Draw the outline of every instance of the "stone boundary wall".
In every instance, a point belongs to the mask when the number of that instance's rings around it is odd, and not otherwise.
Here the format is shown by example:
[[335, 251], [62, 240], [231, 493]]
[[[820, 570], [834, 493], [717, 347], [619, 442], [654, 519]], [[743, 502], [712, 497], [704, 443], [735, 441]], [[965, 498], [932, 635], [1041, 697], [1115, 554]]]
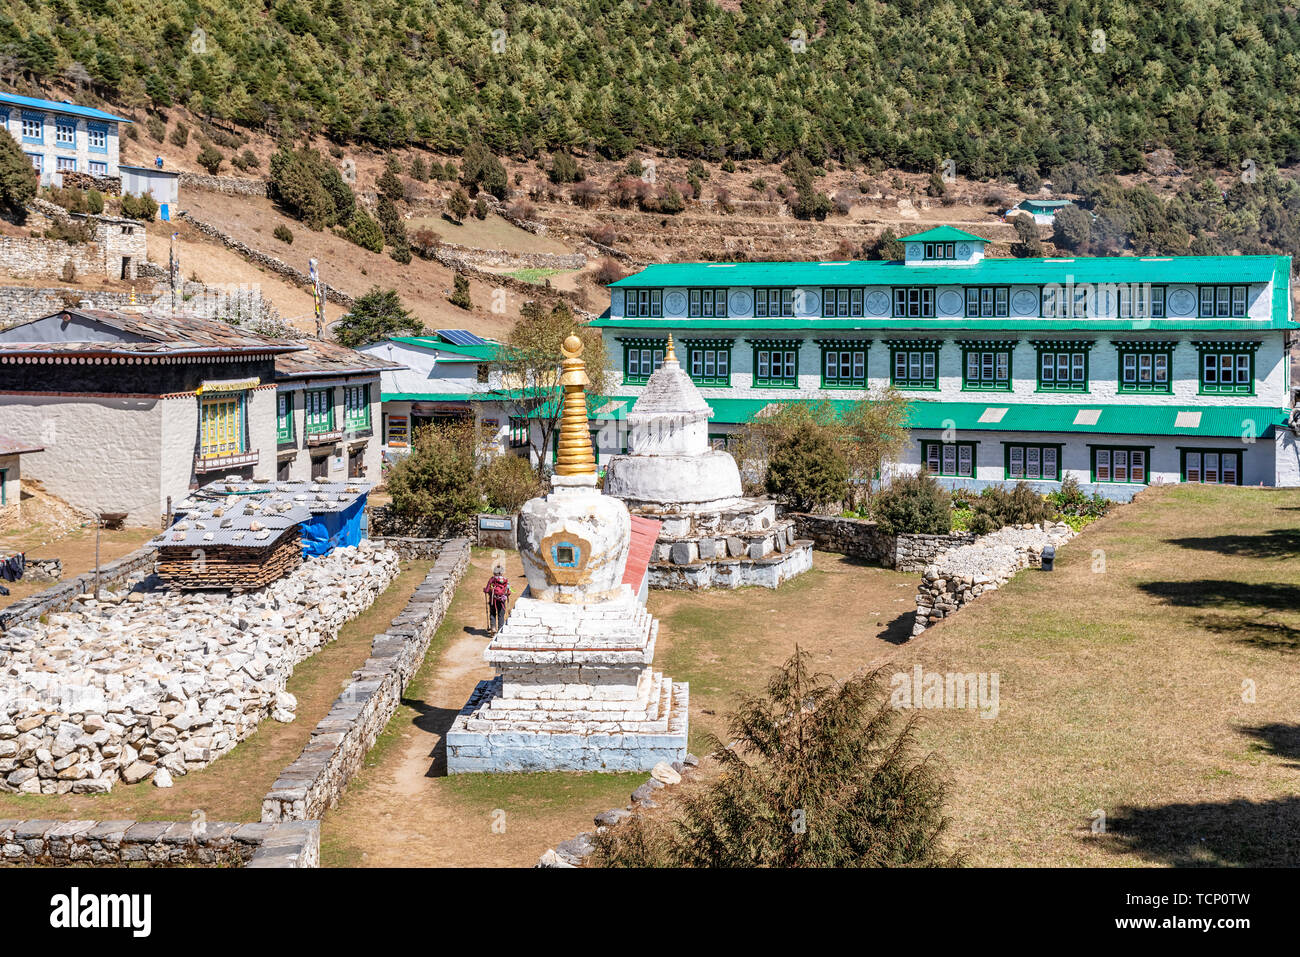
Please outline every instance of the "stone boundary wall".
[[[81, 595], [94, 589], [96, 573], [92, 570], [0, 609], [0, 635], [11, 626], [38, 619], [49, 612], [65, 610]], [[100, 587], [119, 583], [143, 571], [151, 571], [155, 560], [153, 544], [147, 544], [115, 561], [100, 566], [99, 577]]]
[[63, 278], [65, 268], [71, 266], [77, 276], [102, 277], [105, 272], [105, 257], [101, 247], [97, 242], [71, 243], [67, 241], [34, 237], [2, 236], [0, 240], [0, 268], [16, 279]]
[[[142, 262], [137, 268], [137, 279], [154, 279], [156, 284], [147, 291], [137, 291], [133, 300], [131, 291], [80, 289], [68, 287], [0, 286], [0, 329], [25, 321], [50, 315], [88, 300], [98, 309], [149, 308], [166, 313], [170, 311], [170, 293], [166, 268]], [[259, 288], [248, 286], [215, 286], [185, 281], [178, 291], [177, 312], [207, 318], [220, 318], [228, 316], [260, 316], [266, 313], [268, 305]]]
[[479, 266], [463, 262], [453, 255], [443, 253], [439, 246], [417, 248], [414, 244], [411, 248], [424, 258], [430, 259], [467, 276], [491, 285], [513, 290], [530, 300], [549, 296], [566, 300], [574, 307], [576, 315], [590, 319], [597, 317], [585, 309], [581, 295], [575, 291], [563, 290], [541, 283], [532, 283], [504, 274], [491, 272]]
[[435, 560], [441, 552], [446, 541], [446, 538], [392, 537], [381, 537], [370, 538], [375, 544], [392, 549], [397, 552], [403, 561], [416, 560]]
[[179, 178], [179, 187], [188, 188], [228, 195], [240, 195], [264, 197], [269, 196], [269, 182], [265, 180], [223, 176], [216, 176], [190, 172], [182, 172]]
[[949, 549], [974, 542], [974, 534], [960, 532], [943, 535], [910, 534], [894, 536], [883, 532], [875, 522], [860, 519], [791, 512], [787, 516], [795, 521], [799, 535], [813, 541], [817, 549], [879, 563], [900, 571], [920, 571]]
[[[200, 232], [215, 239], [253, 263], [285, 277], [300, 285], [311, 286], [311, 280], [308, 274], [300, 271], [281, 260], [253, 249], [246, 244], [225, 233], [217, 227], [204, 221], [196, 219], [187, 212], [183, 212], [178, 215]], [[355, 298], [327, 284], [322, 283], [327, 300], [348, 308], [352, 308]]]
[[487, 249], [443, 242], [436, 247], [439, 260], [448, 265], [493, 267], [498, 268], [551, 268], [563, 270], [573, 270], [585, 268], [588, 258], [581, 253], [565, 254], [539, 253], [513, 253], [502, 250]]
[[366, 507], [367, 530], [371, 536], [385, 539], [391, 544], [396, 540], [444, 540], [452, 538], [472, 538], [475, 533], [475, 519], [450, 525], [425, 518], [411, 518], [399, 515], [390, 504]]
[[445, 541], [429, 574], [385, 633], [374, 637], [370, 656], [337, 699], [328, 715], [318, 724], [300, 756], [283, 771], [262, 802], [262, 821], [273, 822], [317, 819], [337, 804], [340, 795], [399, 706], [403, 691], [422, 662], [432, 638], [442, 622], [457, 585], [469, 564], [470, 540], [462, 538]]
[[1, 820], [0, 825], [0, 866], [66, 866], [85, 867], [178, 866], [319, 867], [320, 822], [316, 820], [278, 824], [223, 822], [140, 822], [128, 820], [103, 821]]
[[100, 308], [119, 308], [131, 305], [131, 292], [104, 290], [87, 290], [64, 287], [0, 286], [0, 329], [26, 321], [47, 316], [67, 308], [76, 306], [83, 300], [88, 299]]

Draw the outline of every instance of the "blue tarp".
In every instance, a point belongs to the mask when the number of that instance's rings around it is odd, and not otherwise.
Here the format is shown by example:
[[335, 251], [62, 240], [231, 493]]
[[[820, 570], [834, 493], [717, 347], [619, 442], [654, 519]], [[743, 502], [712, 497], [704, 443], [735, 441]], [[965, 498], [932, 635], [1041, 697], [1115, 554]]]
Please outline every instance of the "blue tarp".
[[358, 545], [363, 536], [363, 523], [366, 495], [362, 494], [344, 511], [315, 514], [300, 525], [304, 558], [326, 555], [334, 548]]

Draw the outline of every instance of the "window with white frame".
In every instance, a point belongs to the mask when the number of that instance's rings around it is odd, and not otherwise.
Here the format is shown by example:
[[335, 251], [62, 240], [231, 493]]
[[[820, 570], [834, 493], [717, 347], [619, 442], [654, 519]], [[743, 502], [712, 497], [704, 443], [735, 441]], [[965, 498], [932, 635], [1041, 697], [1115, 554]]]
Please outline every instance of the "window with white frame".
[[1009, 287], [966, 287], [966, 316], [973, 318], [991, 318], [1008, 316]]
[[93, 123], [88, 123], [87, 128], [87, 137], [88, 147], [91, 151], [102, 152], [107, 152], [107, 143], [108, 133], [107, 126]]
[[1038, 358], [1039, 368], [1038, 387], [1041, 391], [1087, 392], [1087, 369], [1088, 351], [1084, 348], [1052, 347], [1040, 347]]
[[938, 389], [937, 371], [938, 345], [920, 344], [914, 346], [897, 344], [891, 346], [891, 386], [902, 389]]
[[778, 346], [756, 343], [754, 351], [754, 386], [773, 388], [798, 388], [798, 349], [788, 346]]
[[902, 287], [894, 289], [894, 309], [893, 314], [895, 318], [931, 318], [935, 316], [934, 295], [935, 291], [933, 287]]
[[1202, 392], [1214, 394], [1254, 394], [1254, 350], [1247, 348], [1234, 348], [1227, 344], [1208, 344], [1198, 344], [1200, 367], [1200, 387]]
[[644, 384], [663, 362], [665, 347], [665, 342], [635, 342], [624, 345], [624, 382], [632, 384]]
[[690, 289], [689, 294], [689, 316], [695, 318], [718, 318], [727, 316], [726, 289]]
[[1085, 284], [1064, 286], [1052, 284], [1043, 287], [1041, 297], [1043, 316], [1049, 318], [1077, 319], [1095, 317], [1098, 310], [1096, 302], [1097, 292], [1092, 286]]
[[923, 258], [927, 260], [951, 260], [956, 258], [954, 243], [925, 243], [923, 250]]
[[61, 172], [68, 171], [76, 171], [76, 157], [56, 156], [56, 170]]
[[1244, 285], [1200, 286], [1199, 318], [1240, 318], [1247, 316], [1247, 295], [1248, 287]]
[[1171, 372], [1173, 344], [1154, 344], [1149, 346], [1121, 345], [1118, 390], [1122, 392], [1137, 392], [1168, 393], [1172, 391]]
[[75, 147], [75, 140], [76, 128], [75, 121], [60, 118], [55, 120], [55, 139], [56, 145], [71, 147]]
[[1241, 485], [1242, 453], [1238, 450], [1197, 450], [1183, 449], [1182, 454], [1183, 465], [1182, 472], [1182, 481], [1192, 483], [1232, 485]]
[[730, 386], [730, 345], [687, 343], [690, 375], [696, 385], [720, 387]]
[[1165, 318], [1165, 287], [1139, 283], [1121, 284], [1117, 287], [1118, 317], [1122, 319], [1157, 318]]
[[755, 290], [755, 299], [754, 316], [760, 318], [771, 318], [792, 317], [794, 313], [794, 288], [768, 288]]
[[43, 142], [44, 115], [23, 113], [21, 120], [21, 135], [26, 142]]
[[632, 318], [657, 318], [662, 317], [662, 289], [628, 289], [624, 291], [625, 317]]
[[963, 389], [985, 391], [1009, 391], [1011, 387], [1010, 366], [1012, 349], [1008, 346], [990, 347], [979, 347], [963, 346]]
[[107, 162], [90, 160], [88, 164], [90, 174], [98, 176], [107, 176], [108, 168]]
[[1006, 479], [1011, 480], [1039, 480], [1060, 481], [1059, 459], [1061, 446], [1053, 445], [1007, 444]]
[[828, 343], [822, 343], [822, 387], [832, 389], [865, 388], [867, 383], [866, 364], [868, 348], [865, 344], [861, 345], [850, 343]]
[[823, 317], [863, 317], [863, 287], [835, 287], [823, 289]]
[[1149, 481], [1148, 468], [1148, 450], [1144, 448], [1104, 447], [1093, 447], [1093, 478], [1095, 483], [1118, 484], [1145, 484]]
[[974, 442], [945, 443], [936, 441], [922, 441], [922, 459], [925, 469], [935, 475], [947, 477], [974, 477], [976, 467]]

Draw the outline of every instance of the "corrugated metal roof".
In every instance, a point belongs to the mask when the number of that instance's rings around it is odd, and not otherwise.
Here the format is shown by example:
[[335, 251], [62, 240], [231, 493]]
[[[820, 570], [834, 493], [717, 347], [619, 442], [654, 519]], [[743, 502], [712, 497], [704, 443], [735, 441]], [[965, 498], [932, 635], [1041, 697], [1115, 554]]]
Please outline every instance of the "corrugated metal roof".
[[292, 508], [305, 510], [309, 515], [343, 511], [369, 492], [374, 483], [358, 479], [338, 482], [297, 481], [221, 480], [211, 482], [194, 492], [176, 508], [176, 514], [197, 514], [217, 506], [229, 507], [238, 504], [253, 511]]
[[500, 343], [487, 341], [482, 344], [457, 344], [449, 343], [436, 336], [390, 336], [390, 341], [396, 342], [472, 359], [485, 360], [493, 360], [497, 358], [501, 347]]
[[1013, 330], [1066, 332], [1075, 331], [1145, 332], [1174, 331], [1262, 331], [1272, 329], [1300, 329], [1300, 325], [1286, 318], [1286, 295], [1275, 297], [1273, 318], [1267, 319], [1143, 319], [1139, 320], [1099, 319], [1088, 320], [1027, 318], [975, 319], [905, 319], [860, 317], [835, 319], [814, 317], [771, 319], [745, 318], [723, 319], [653, 318], [647, 319], [616, 319], [605, 316], [592, 321], [591, 326], [616, 329], [677, 330], [723, 332], [733, 335], [742, 335], [751, 330], [865, 331], [876, 330], [958, 330], [986, 331]]
[[82, 106], [65, 101], [59, 102], [0, 92], [0, 105], [8, 105], [22, 108], [41, 109], [93, 119], [123, 123], [132, 123], [133, 121], [95, 108]]
[[1063, 258], [986, 258], [974, 264], [910, 265], [895, 261], [700, 263], [653, 264], [632, 275], [609, 284], [612, 288], [690, 286], [764, 286], [1005, 284], [1098, 283], [1158, 283], [1265, 282], [1290, 275], [1290, 257], [1268, 256], [1205, 256], [1149, 257], [1116, 256]]
[[987, 243], [991, 241], [982, 237], [948, 225], [942, 225], [917, 234], [901, 237], [901, 241], [905, 242], [914, 241], [930, 242], [941, 241], [962, 241], [967, 240]]

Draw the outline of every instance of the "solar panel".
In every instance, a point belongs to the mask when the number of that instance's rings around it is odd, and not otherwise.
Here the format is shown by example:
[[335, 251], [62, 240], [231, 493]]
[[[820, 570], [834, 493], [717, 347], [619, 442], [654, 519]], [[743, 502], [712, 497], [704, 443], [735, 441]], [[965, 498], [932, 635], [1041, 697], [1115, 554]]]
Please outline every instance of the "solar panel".
[[437, 331], [438, 335], [451, 344], [460, 345], [476, 345], [485, 344], [487, 341], [465, 329], [441, 329]]

